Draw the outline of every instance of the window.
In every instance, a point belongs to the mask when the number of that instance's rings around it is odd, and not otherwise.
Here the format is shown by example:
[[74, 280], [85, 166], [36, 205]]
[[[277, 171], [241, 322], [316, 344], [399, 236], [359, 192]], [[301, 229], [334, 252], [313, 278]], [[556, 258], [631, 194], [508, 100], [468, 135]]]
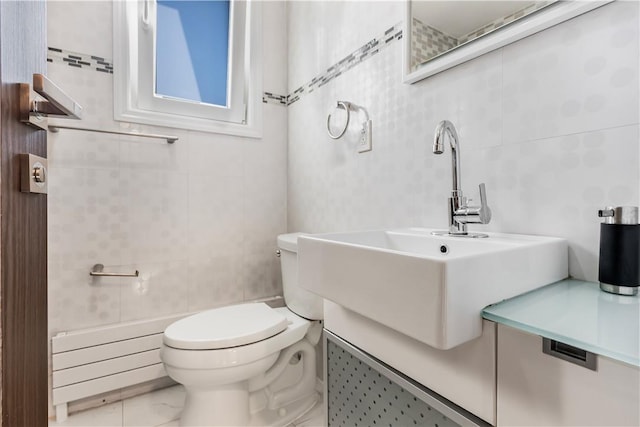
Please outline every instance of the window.
[[114, 2], [114, 101], [115, 119], [155, 125], [259, 137], [261, 132], [261, 70], [259, 45], [261, 33], [261, 15], [259, 1], [228, 1], [143, 0]]
[[155, 85], [156, 95], [220, 106], [228, 106], [227, 89], [229, 78], [229, 31], [230, 1], [207, 2], [164, 0], [157, 0], [155, 67], [156, 74]]

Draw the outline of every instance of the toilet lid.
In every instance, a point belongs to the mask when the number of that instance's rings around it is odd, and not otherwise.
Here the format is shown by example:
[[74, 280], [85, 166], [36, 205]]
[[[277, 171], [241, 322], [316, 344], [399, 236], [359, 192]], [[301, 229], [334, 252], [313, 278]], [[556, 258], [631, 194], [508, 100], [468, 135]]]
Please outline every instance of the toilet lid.
[[165, 345], [179, 349], [208, 350], [218, 349], [241, 346], [259, 341], [275, 335], [286, 329], [288, 323], [286, 317], [262, 303], [251, 303], [220, 308], [202, 312], [177, 321], [165, 329], [163, 340]]

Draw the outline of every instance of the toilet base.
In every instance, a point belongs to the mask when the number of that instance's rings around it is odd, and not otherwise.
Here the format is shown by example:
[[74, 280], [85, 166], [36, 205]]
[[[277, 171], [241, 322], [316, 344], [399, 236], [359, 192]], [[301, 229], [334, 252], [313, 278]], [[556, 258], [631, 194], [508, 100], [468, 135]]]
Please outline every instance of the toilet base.
[[[250, 395], [245, 388], [225, 388], [212, 391], [194, 393], [187, 397], [180, 421], [180, 426], [271, 426], [275, 427], [286, 426], [311, 410], [320, 400], [319, 394], [315, 391], [306, 397], [285, 405], [277, 409], [270, 409], [266, 407], [256, 413], [250, 414]], [[201, 410], [204, 406], [207, 410]], [[194, 406], [199, 408], [194, 410]]]
[[185, 404], [180, 419], [180, 426], [245, 426], [249, 425], [250, 418], [249, 403], [249, 394], [245, 382], [226, 385], [213, 390], [186, 390]]
[[278, 409], [270, 410], [266, 408], [256, 413], [252, 414], [248, 426], [257, 426], [283, 427], [290, 424], [303, 416], [314, 408], [321, 401], [320, 396], [316, 391], [309, 396], [286, 405]]

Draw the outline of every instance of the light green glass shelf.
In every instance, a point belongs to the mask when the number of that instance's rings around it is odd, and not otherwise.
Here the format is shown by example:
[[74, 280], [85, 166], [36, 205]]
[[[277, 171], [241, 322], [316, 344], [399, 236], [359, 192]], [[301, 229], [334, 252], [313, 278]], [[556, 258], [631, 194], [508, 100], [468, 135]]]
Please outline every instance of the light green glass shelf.
[[567, 279], [485, 308], [483, 312], [483, 318], [530, 333], [565, 343], [616, 360], [640, 367], [640, 295], [634, 297], [613, 295], [600, 291], [598, 283]]

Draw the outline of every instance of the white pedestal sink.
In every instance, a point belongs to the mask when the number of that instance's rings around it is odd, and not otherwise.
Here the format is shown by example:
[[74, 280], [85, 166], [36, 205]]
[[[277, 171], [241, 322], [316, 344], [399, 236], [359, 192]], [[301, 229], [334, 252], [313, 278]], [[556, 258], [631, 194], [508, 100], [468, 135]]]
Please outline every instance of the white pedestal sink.
[[482, 331], [481, 311], [486, 306], [563, 279], [568, 276], [568, 253], [566, 240], [560, 238], [496, 233], [488, 233], [490, 238], [478, 239], [431, 235], [431, 229], [407, 228], [408, 229], [350, 232], [301, 236], [298, 240], [299, 283], [302, 287], [353, 311], [438, 349], [449, 349], [480, 336]]

